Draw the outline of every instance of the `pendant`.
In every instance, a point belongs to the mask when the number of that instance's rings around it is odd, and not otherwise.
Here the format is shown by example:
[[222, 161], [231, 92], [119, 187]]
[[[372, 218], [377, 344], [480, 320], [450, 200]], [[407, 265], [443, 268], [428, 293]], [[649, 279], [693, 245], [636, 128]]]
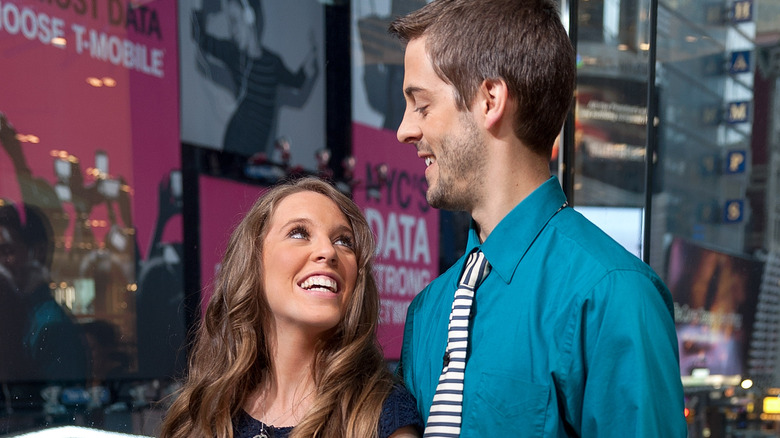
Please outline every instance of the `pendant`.
[[268, 430], [267, 432], [264, 424], [259, 434], [257, 434], [252, 438], [273, 438], [273, 434], [272, 432], [269, 436]]

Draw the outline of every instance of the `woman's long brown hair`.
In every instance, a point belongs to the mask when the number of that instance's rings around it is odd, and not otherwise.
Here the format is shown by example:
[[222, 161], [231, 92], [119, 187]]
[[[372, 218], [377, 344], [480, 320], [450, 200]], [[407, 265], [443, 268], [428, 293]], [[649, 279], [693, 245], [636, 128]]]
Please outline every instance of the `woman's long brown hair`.
[[312, 406], [291, 434], [291, 438], [314, 437], [324, 438], [375, 437], [383, 402], [391, 390], [395, 379], [388, 370], [376, 338], [379, 310], [379, 299], [372, 266], [375, 244], [373, 235], [361, 211], [351, 200], [329, 184], [316, 178], [305, 178], [275, 186], [257, 201], [231, 235], [204, 318], [198, 329], [196, 341], [189, 362], [188, 376], [167, 414], [162, 427], [161, 438], [233, 438], [233, 419], [240, 411], [246, 398], [271, 375], [274, 366], [270, 351], [269, 329], [272, 317], [262, 286], [262, 246], [270, 219], [281, 200], [294, 193], [311, 191], [325, 195], [336, 203], [347, 218], [353, 230], [358, 271], [355, 291], [349, 296], [345, 314], [331, 336], [319, 344], [312, 367], [317, 390]]

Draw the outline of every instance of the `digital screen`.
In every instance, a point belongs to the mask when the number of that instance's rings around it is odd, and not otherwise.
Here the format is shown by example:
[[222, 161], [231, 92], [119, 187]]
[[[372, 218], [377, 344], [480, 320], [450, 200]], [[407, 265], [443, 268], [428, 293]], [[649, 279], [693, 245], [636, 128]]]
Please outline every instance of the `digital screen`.
[[674, 300], [675, 319], [678, 337], [681, 372], [682, 376], [705, 378], [713, 376], [740, 376], [746, 374], [749, 343], [754, 321], [763, 265], [760, 261], [703, 247], [692, 242], [678, 238], [673, 240], [669, 248], [666, 281]]

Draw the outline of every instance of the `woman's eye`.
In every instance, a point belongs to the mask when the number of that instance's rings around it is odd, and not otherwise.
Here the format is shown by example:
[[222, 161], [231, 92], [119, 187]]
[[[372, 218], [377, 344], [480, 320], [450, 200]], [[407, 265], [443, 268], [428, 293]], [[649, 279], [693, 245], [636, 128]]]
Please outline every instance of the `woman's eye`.
[[354, 245], [353, 238], [350, 236], [340, 236], [335, 242], [335, 244], [344, 246], [350, 249], [354, 249]]
[[423, 106], [415, 108], [415, 111], [423, 116], [427, 115], [427, 111], [428, 107], [426, 104], [425, 106]]
[[301, 227], [297, 227], [290, 231], [291, 232], [287, 235], [294, 239], [305, 239], [309, 237], [309, 234], [307, 230]]

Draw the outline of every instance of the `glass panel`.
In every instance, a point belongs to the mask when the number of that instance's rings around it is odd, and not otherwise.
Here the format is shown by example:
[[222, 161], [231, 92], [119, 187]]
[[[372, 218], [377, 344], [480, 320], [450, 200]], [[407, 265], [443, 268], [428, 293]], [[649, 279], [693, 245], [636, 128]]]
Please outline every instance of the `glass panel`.
[[754, 44], [755, 26], [735, 3], [729, 9], [719, 4], [689, 1], [661, 1], [659, 5], [657, 85], [659, 90], [659, 192], [653, 199], [652, 265], [660, 273], [664, 273], [674, 295], [681, 350], [683, 381], [692, 386], [725, 378], [737, 383], [747, 372], [748, 344], [763, 264], [750, 253], [749, 231], [750, 227], [748, 189], [750, 185], [753, 106], [753, 77], [750, 59]]
[[0, 50], [2, 57], [0, 96], [0, 435], [67, 425], [152, 434], [155, 421], [147, 408], [168, 390], [171, 377], [183, 367], [184, 324], [181, 204], [182, 186], [179, 172], [178, 77], [176, 6], [173, 2], [146, 2], [125, 8], [126, 2], [35, 2], [10, 0], [0, 2]]
[[746, 428], [749, 405], [746, 398], [724, 407], [717, 399], [732, 394], [747, 394], [738, 385], [748, 376], [763, 387], [767, 342], [756, 341], [766, 324], [757, 310], [768, 306], [761, 303], [762, 278], [767, 262], [763, 252], [764, 204], [763, 195], [766, 185], [766, 140], [753, 136], [766, 109], [760, 101], [755, 52], [757, 1], [660, 0], [658, 9], [657, 72], [656, 84], [659, 90], [659, 108], [657, 192], [653, 198], [652, 211], [651, 264], [663, 277], [673, 294], [680, 352], [682, 378], [686, 388], [686, 405], [693, 413], [689, 419], [693, 435], [710, 431], [715, 437], [732, 428]]
[[[649, 1], [623, 0], [583, 1], [578, 2], [577, 36], [577, 90], [575, 112], [573, 160], [574, 172], [573, 193], [569, 194], [575, 208], [588, 215], [607, 233], [622, 241], [633, 254], [641, 255], [642, 239], [642, 220], [644, 201], [645, 147], [647, 139], [647, 86], [649, 38]], [[569, 3], [565, 1], [562, 7], [564, 15], [568, 17]], [[640, 219], [624, 221], [626, 215]]]
[[612, 0], [603, 2], [580, 2], [578, 26], [578, 54], [577, 58], [578, 76], [575, 116], [575, 167], [574, 204], [622, 207], [642, 207], [644, 200], [644, 172], [647, 108], [647, 65], [648, 61], [647, 6], [646, 2]]

